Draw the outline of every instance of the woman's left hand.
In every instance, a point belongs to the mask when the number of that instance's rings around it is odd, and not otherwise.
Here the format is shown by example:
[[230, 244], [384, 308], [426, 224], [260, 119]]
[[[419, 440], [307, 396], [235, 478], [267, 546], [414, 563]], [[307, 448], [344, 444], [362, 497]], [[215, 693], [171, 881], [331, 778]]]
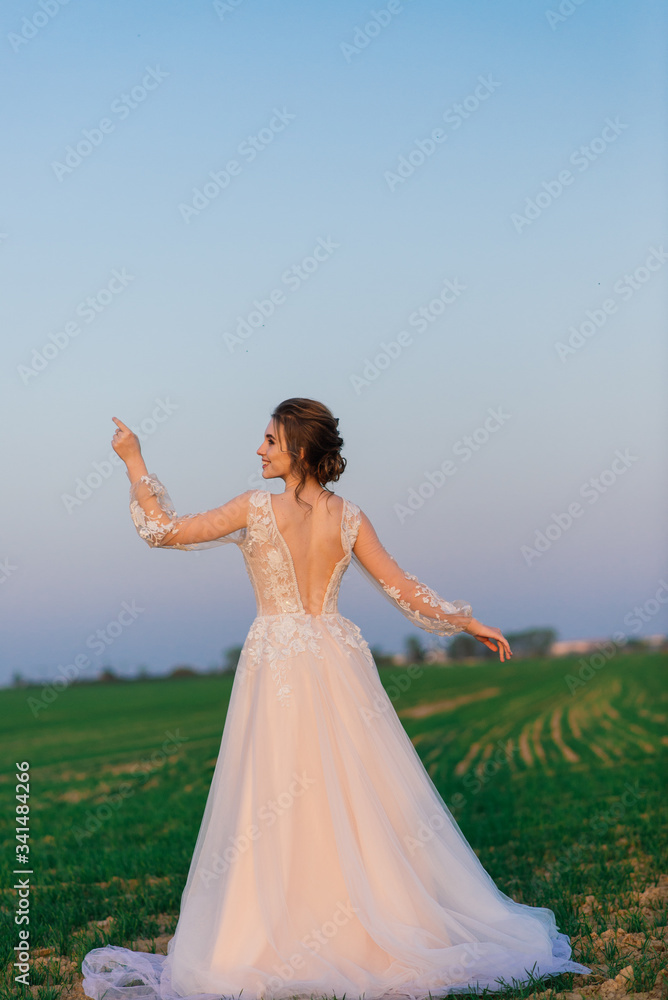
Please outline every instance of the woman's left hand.
[[465, 632], [471, 635], [494, 652], [498, 652], [501, 663], [510, 658], [512, 654], [508, 641], [500, 630], [494, 627], [485, 626], [476, 619], [471, 618], [469, 625], [463, 629]]

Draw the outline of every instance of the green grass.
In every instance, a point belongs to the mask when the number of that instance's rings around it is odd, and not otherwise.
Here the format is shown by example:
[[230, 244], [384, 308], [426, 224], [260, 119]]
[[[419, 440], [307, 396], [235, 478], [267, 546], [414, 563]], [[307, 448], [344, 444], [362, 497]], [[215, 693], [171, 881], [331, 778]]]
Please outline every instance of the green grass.
[[[500, 889], [518, 901], [553, 909], [560, 929], [572, 937], [575, 958], [595, 970], [590, 977], [567, 975], [493, 995], [522, 998], [538, 990], [596, 992], [602, 983], [632, 965], [634, 993], [659, 990], [668, 902], [663, 774], [667, 747], [668, 693], [664, 684], [665, 655], [619, 653], [571, 694], [564, 675], [577, 673], [579, 662], [567, 659], [440, 667], [381, 670], [381, 677], [411, 739], [462, 830]], [[1, 776], [3, 887], [14, 885], [14, 762], [31, 762], [31, 949], [39, 951], [30, 971], [31, 992], [12, 983], [15, 891], [5, 887], [2, 912], [0, 1000], [13, 995], [56, 1000], [79, 974], [81, 957], [91, 948], [107, 943], [127, 945], [172, 934], [219, 747], [232, 683], [231, 677], [72, 686], [35, 718], [26, 701], [40, 690], [14, 689], [0, 691], [0, 735], [4, 765]]]

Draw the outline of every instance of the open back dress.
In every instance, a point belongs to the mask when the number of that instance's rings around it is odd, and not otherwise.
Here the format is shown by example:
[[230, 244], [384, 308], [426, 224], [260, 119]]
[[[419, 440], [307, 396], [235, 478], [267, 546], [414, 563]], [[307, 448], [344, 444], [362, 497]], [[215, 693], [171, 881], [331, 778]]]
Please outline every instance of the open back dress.
[[336, 610], [341, 579], [351, 561], [412, 624], [443, 636], [461, 630], [462, 615], [471, 617], [470, 604], [446, 601], [399, 566], [384, 549], [355, 551], [363, 514], [357, 505], [343, 498], [340, 526], [341, 557], [332, 570], [318, 614], [305, 611], [297, 581], [302, 572], [278, 526], [269, 491], [257, 489], [242, 495], [248, 509], [247, 526], [200, 543], [173, 543], [179, 532], [187, 539], [188, 519], [203, 515], [176, 515], [163, 484], [152, 474], [131, 485], [131, 513], [139, 534], [149, 545], [191, 549], [234, 543], [241, 550], [257, 601], [257, 614], [246, 637], [236, 670], [219, 753], [182, 898], [177, 926], [165, 956], [110, 945], [89, 951], [82, 963], [84, 993], [95, 1000], [200, 1000], [304, 997], [422, 998], [527, 981], [530, 976], [592, 971], [571, 960], [570, 938], [558, 931], [553, 910], [518, 903], [499, 890], [473, 851], [423, 765], [383, 687], [371, 652], [357, 625]]

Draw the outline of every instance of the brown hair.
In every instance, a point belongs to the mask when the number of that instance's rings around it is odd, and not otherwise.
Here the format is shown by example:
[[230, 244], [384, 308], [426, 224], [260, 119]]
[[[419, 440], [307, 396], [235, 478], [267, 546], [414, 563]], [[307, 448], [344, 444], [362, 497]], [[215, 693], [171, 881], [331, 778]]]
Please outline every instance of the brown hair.
[[[295, 489], [295, 498], [300, 504], [299, 494], [303, 489], [308, 475], [312, 476], [324, 487], [326, 483], [337, 481], [345, 469], [347, 462], [339, 453], [344, 443], [337, 430], [339, 421], [323, 403], [307, 398], [296, 397], [283, 400], [273, 411], [271, 416], [283, 432], [286, 449], [291, 459], [290, 471], [300, 478]], [[300, 454], [301, 447], [305, 450], [303, 460]]]

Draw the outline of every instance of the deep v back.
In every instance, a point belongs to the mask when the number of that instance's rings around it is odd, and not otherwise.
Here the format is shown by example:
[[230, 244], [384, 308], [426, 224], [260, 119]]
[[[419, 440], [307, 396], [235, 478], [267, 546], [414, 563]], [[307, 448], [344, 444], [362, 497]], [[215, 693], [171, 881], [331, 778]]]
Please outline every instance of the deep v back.
[[[279, 528], [270, 493], [264, 490], [256, 490], [250, 495], [248, 523], [245, 540], [241, 547], [255, 592], [259, 615], [274, 615], [299, 613], [309, 615], [336, 614], [339, 588], [342, 576], [349, 563], [359, 527], [359, 507], [343, 498], [340, 519], [336, 535], [339, 545], [339, 558], [327, 557], [325, 553], [331, 546], [326, 539], [324, 525], [315, 524], [307, 554], [291, 549], [285, 536]], [[289, 530], [288, 534], [291, 538], [295, 532]]]

